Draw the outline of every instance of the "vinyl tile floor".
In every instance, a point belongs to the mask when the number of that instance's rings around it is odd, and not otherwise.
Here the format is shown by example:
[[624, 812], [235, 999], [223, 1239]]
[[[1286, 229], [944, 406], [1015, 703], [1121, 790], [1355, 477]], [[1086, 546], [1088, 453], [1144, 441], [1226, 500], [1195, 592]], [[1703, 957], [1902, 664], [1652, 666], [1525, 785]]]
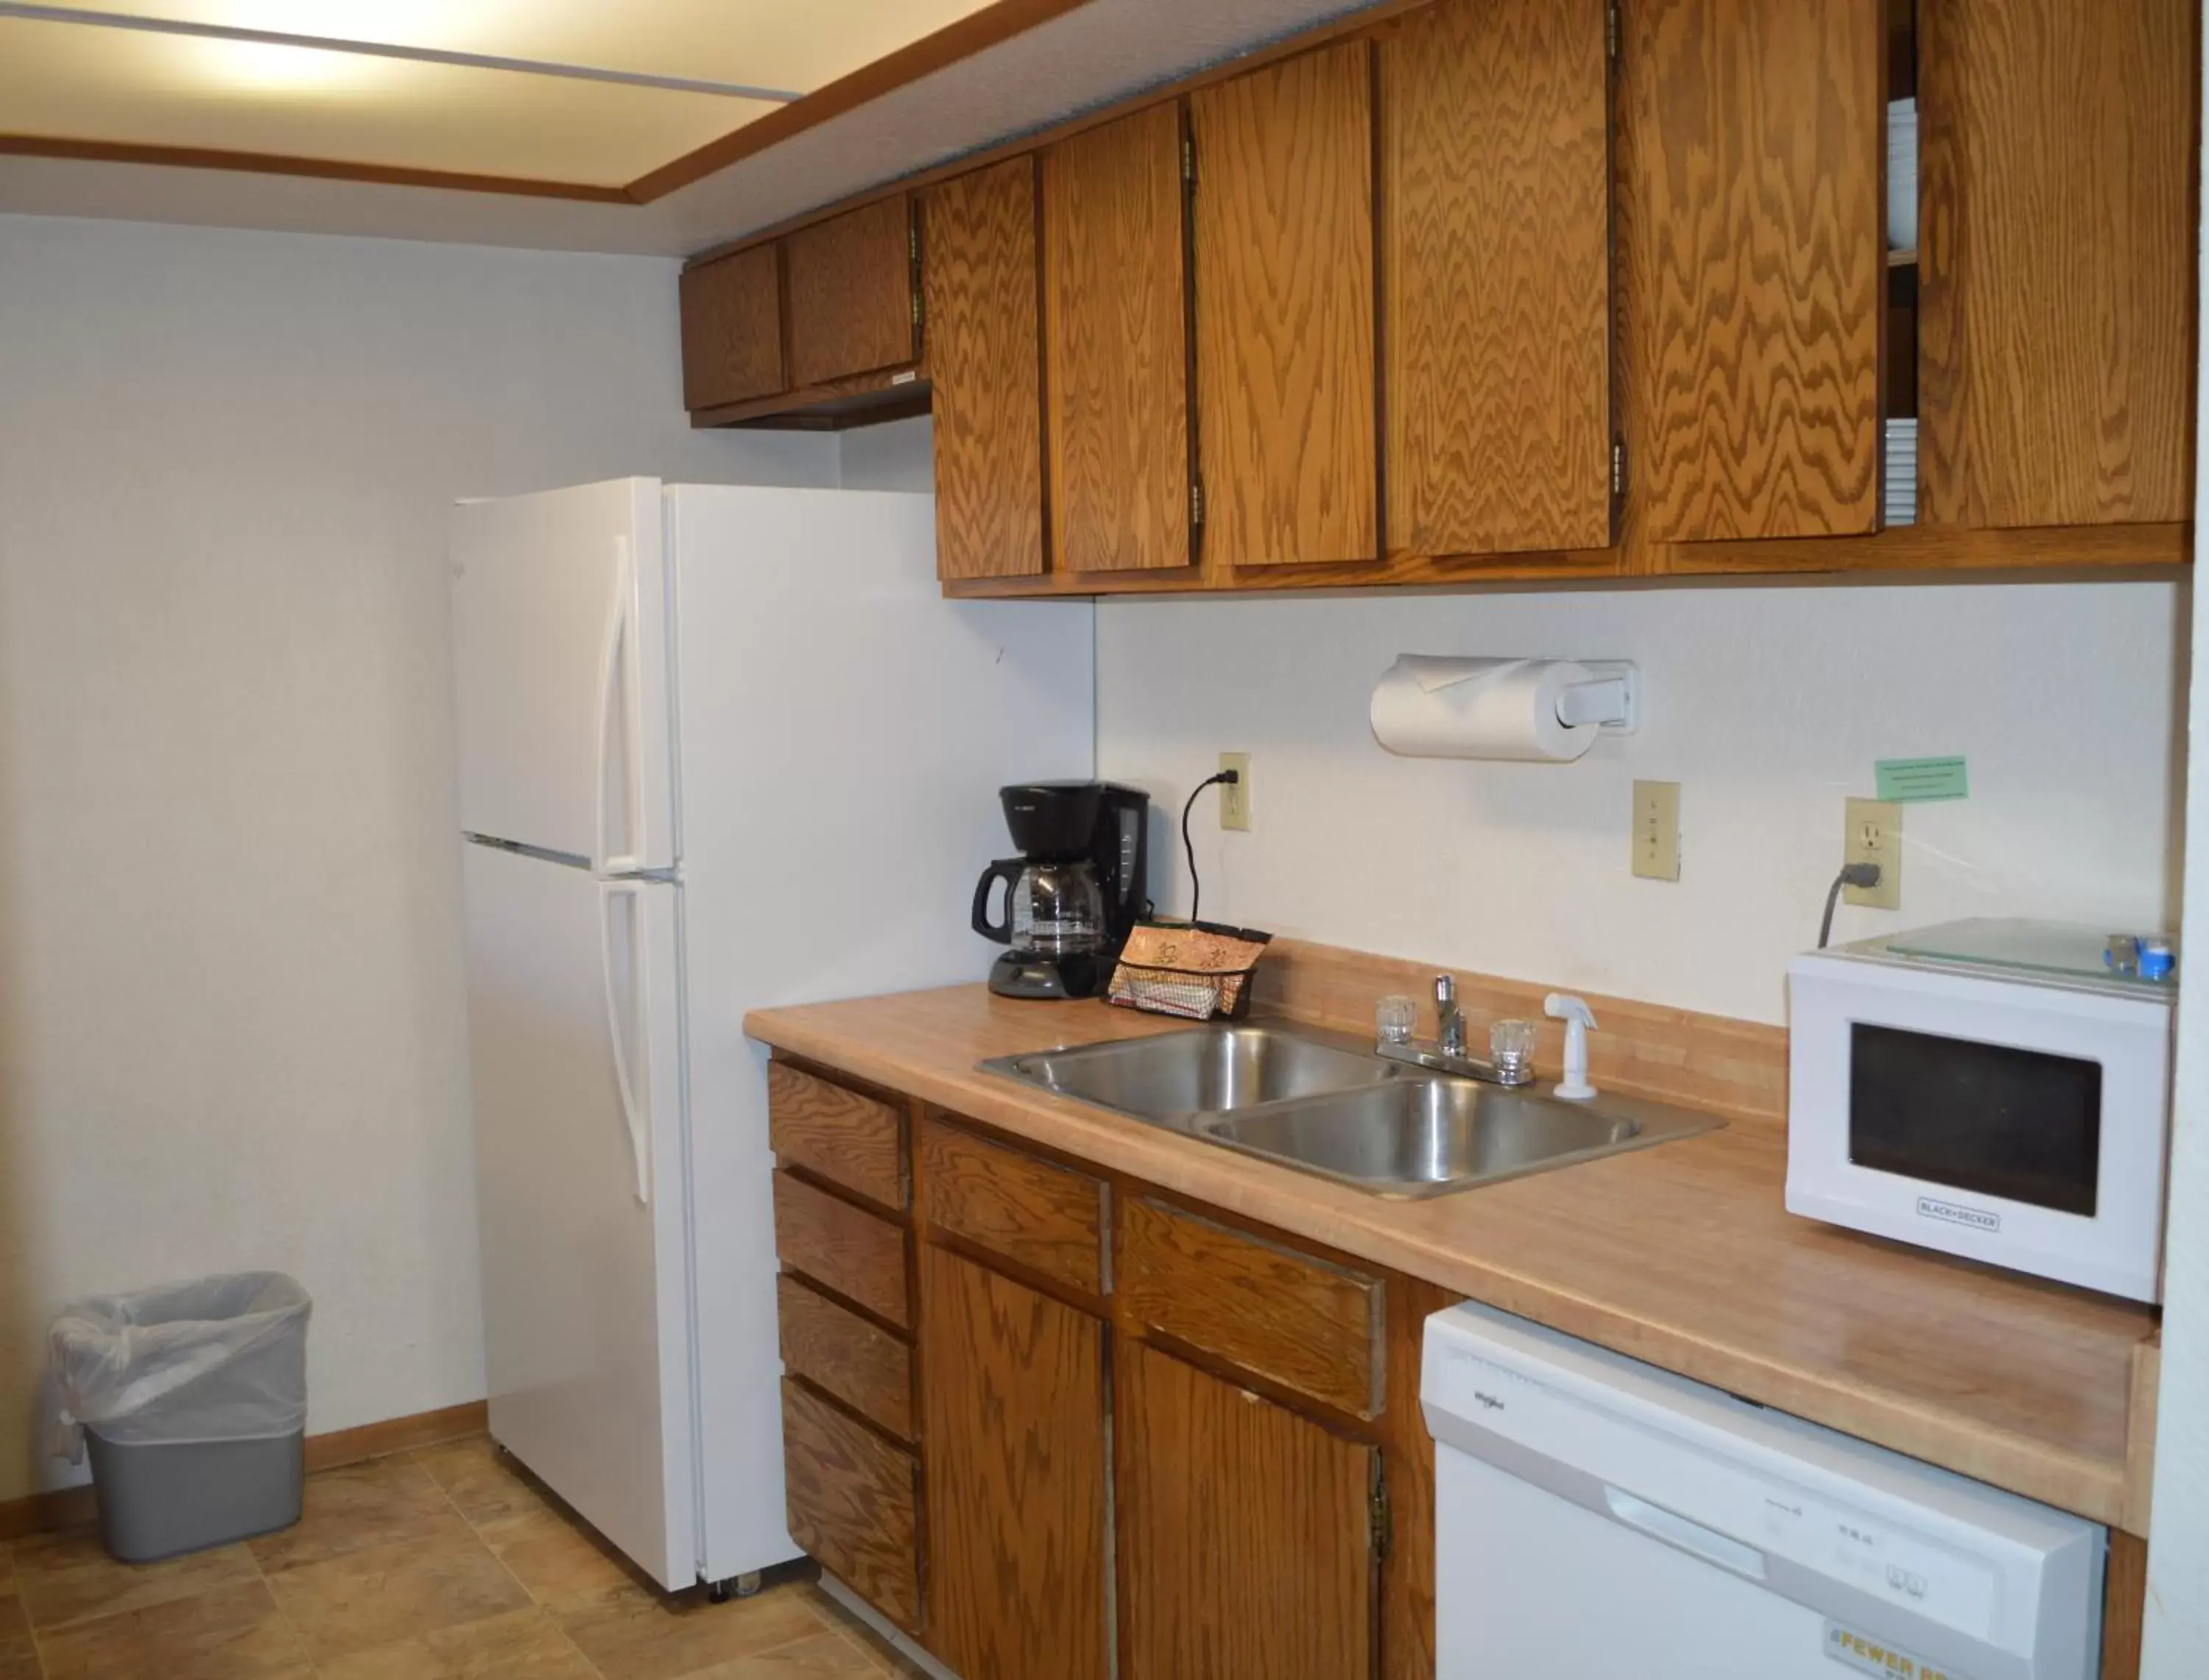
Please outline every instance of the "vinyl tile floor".
[[317, 1473], [308, 1481], [303, 1520], [274, 1534], [144, 1567], [113, 1563], [88, 1528], [30, 1537], [0, 1549], [0, 1680], [870, 1680], [917, 1673], [806, 1579], [779, 1581], [751, 1598], [711, 1605], [701, 1589], [670, 1597], [642, 1579], [587, 1526], [482, 1436]]

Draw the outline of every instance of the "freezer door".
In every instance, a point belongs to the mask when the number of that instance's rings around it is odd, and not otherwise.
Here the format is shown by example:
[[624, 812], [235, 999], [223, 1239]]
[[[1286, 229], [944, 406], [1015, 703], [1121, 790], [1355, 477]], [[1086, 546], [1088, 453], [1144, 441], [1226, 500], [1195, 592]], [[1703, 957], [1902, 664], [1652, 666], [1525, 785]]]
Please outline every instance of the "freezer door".
[[464, 831], [587, 860], [602, 875], [667, 868], [676, 863], [661, 494], [657, 479], [631, 479], [503, 500], [462, 503], [455, 509], [451, 546], [461, 826]]
[[464, 847], [466, 964], [491, 1433], [641, 1567], [670, 1589], [697, 1580], [677, 944], [680, 888], [670, 882], [599, 881], [581, 868], [472, 843]]

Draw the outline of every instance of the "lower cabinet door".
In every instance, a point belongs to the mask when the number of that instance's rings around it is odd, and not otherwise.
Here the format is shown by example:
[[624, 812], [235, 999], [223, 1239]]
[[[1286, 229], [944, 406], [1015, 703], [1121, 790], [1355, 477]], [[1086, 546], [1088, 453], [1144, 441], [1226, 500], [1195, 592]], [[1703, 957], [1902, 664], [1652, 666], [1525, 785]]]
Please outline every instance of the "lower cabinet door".
[[927, 1455], [927, 1523], [930, 1569], [929, 1648], [951, 1669], [971, 1680], [1108, 1680], [1111, 1642], [1107, 1532], [1108, 1447], [1102, 1322], [938, 1247], [920, 1248], [923, 1428]]
[[1119, 1545], [1123, 1559], [1121, 1680], [1361, 1680], [1373, 1673], [1375, 1642], [1376, 1569], [1370, 1513], [1377, 1450], [1126, 1337], [1116, 1343]]
[[917, 1634], [922, 1626], [919, 1578], [918, 1470], [914, 1459], [805, 1386], [785, 1377], [782, 1387], [788, 1532], [798, 1545], [899, 1627]]

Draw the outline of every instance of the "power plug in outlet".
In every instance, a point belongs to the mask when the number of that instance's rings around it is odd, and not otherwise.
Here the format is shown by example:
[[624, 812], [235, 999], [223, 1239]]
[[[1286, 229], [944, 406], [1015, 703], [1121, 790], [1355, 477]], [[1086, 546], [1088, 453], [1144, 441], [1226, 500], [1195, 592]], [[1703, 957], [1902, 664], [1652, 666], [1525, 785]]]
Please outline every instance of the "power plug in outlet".
[[1222, 752], [1218, 761], [1220, 771], [1234, 770], [1238, 779], [1237, 782], [1219, 784], [1219, 826], [1225, 830], [1248, 831], [1250, 828], [1250, 756], [1248, 753]]
[[1881, 870], [1879, 883], [1870, 888], [1844, 887], [1844, 900], [1852, 905], [1890, 910], [1899, 909], [1902, 811], [1900, 804], [1852, 798], [1846, 801], [1844, 864], [1875, 864]]

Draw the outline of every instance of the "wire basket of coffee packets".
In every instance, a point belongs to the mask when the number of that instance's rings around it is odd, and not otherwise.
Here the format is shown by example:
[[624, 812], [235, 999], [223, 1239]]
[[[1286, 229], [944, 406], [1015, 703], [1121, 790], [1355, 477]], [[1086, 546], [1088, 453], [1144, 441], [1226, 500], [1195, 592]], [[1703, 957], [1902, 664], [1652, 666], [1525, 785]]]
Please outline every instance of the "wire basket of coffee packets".
[[1254, 970], [1272, 936], [1266, 932], [1216, 924], [1147, 920], [1137, 923], [1124, 945], [1108, 987], [1107, 1001], [1116, 1006], [1195, 1020], [1243, 1019], [1249, 1010]]

